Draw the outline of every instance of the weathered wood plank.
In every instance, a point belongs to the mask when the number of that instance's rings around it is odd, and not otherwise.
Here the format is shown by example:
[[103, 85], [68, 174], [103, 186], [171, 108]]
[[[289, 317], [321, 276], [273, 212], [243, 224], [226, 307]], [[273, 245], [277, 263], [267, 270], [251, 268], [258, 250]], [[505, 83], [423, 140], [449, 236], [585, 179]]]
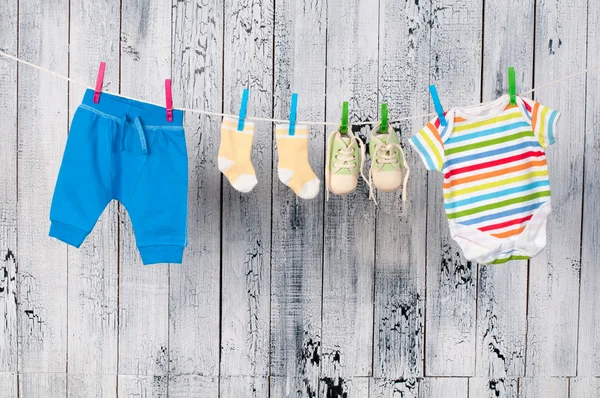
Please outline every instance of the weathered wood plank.
[[[476, 322], [476, 295], [477, 265], [465, 260], [456, 244], [451, 238], [443, 205], [442, 173], [430, 172], [428, 180], [427, 253], [426, 370], [426, 376], [461, 375], [468, 376], [474, 374], [475, 360]], [[433, 4], [431, 48], [431, 83], [436, 84], [442, 99], [446, 98], [447, 107], [479, 103], [480, 91], [482, 16], [482, 2], [475, 0], [456, 2], [444, 0], [435, 0]]]
[[506, 378], [494, 379], [475, 377], [473, 378], [469, 378], [469, 398], [518, 398], [518, 378]]
[[[20, 249], [16, 260], [18, 264], [18, 299], [19, 371], [24, 372], [66, 372], [67, 346], [67, 245], [48, 236], [50, 204], [67, 136], [68, 107], [67, 82], [26, 66], [19, 66], [18, 75], [18, 129], [18, 242]], [[19, 55], [24, 59], [62, 74], [68, 74], [68, 24], [64, 23], [68, 10], [68, 0], [46, 1], [39, 0], [19, 2]], [[65, 374], [48, 376], [36, 374], [21, 379], [23, 396], [54, 396], [48, 393], [64, 389]]]
[[[185, 249], [183, 263], [170, 265], [169, 349], [170, 357], [170, 372], [169, 395], [189, 393], [194, 394], [209, 388], [208, 379], [219, 375], [219, 300], [220, 254], [220, 179], [216, 165], [218, 120], [186, 112], [184, 126], [187, 140], [189, 177], [188, 196], [188, 218], [187, 227], [188, 245]], [[173, 1], [173, 68], [174, 101], [177, 106], [212, 110], [222, 99], [222, 32], [223, 28], [222, 5], [219, 1], [193, 1], [187, 2]], [[174, 379], [178, 384], [172, 388], [171, 383]]]
[[[478, 265], [477, 329], [476, 350], [476, 367], [475, 374], [482, 377], [503, 378], [509, 376], [523, 376], [525, 368], [527, 281], [527, 261], [512, 261], [506, 264], [494, 265]], [[511, 0], [509, 3], [485, 2], [482, 89], [482, 101], [494, 100], [508, 91], [508, 66], [515, 66], [518, 92], [531, 88], [533, 73], [534, 1]], [[489, 384], [491, 389], [502, 385], [491, 379]], [[521, 40], [513, 40], [517, 36]]]
[[[109, 205], [79, 249], [69, 249], [68, 254], [68, 370], [69, 375], [67, 379], [69, 396], [102, 397], [116, 394], [118, 311], [118, 218], [117, 205], [114, 201]], [[99, 62], [106, 61], [107, 67], [104, 82], [104, 89], [114, 92], [119, 88], [119, 44], [120, 4], [119, 0], [104, 0], [87, 4], [80, 2], [71, 2], [70, 17], [70, 76], [77, 80], [91, 85], [95, 83]], [[69, 119], [71, 121], [86, 89], [72, 84], [69, 91]]]
[[[120, 239], [119, 319], [119, 363], [118, 374], [123, 375], [141, 375], [119, 377], [119, 395], [148, 390], [157, 391], [166, 393], [168, 380], [167, 376], [169, 360], [168, 345], [169, 266], [165, 264], [158, 264], [143, 266], [136, 246], [131, 221], [123, 208], [121, 212]], [[121, 61], [121, 92], [126, 95], [159, 103], [164, 103], [164, 79], [171, 75], [171, 4], [163, 1], [134, 0], [122, 4]]]
[[[26, 397], [63, 398], [67, 396], [67, 373], [21, 373], [19, 376], [19, 392], [18, 396], [25, 398]], [[65, 91], [64, 97], [66, 100], [67, 96]]]
[[407, 378], [390, 379], [374, 378], [370, 378], [370, 390], [369, 398], [416, 398], [420, 397], [419, 390], [422, 380], [421, 378], [413, 377], [409, 377]]
[[578, 377], [576, 378], [571, 378], [569, 384], [569, 398], [581, 398], [596, 397], [600, 396], [600, 379], [596, 377]]
[[[359, 392], [352, 393], [343, 389], [350, 387], [346, 376], [367, 376], [372, 375], [374, 246], [375, 238], [375, 204], [368, 199], [367, 185], [360, 181], [356, 192], [347, 196], [330, 195], [330, 199], [325, 204], [324, 231], [323, 308], [322, 326], [323, 330], [321, 360], [321, 391], [334, 391], [354, 395]], [[327, 93], [326, 114], [327, 120], [334, 121], [341, 118], [342, 101], [349, 100], [350, 122], [375, 119], [377, 114], [377, 54], [378, 32], [372, 27], [378, 24], [378, 7], [368, 0], [337, 0], [328, 2], [327, 57]], [[367, 127], [353, 129], [354, 133], [366, 137], [369, 131]], [[327, 137], [336, 128], [328, 126], [326, 133]]]
[[0, 389], [0, 398], [14, 398], [18, 396], [18, 382], [17, 373], [10, 373], [0, 373], [0, 386], [2, 386]]
[[[597, 71], [587, 74], [586, 87], [586, 109], [584, 161], [583, 216], [581, 251], [581, 284], [579, 302], [579, 334], [577, 372], [577, 376], [600, 376], [600, 314], [598, 310], [600, 306], [600, 270], [598, 266], [600, 255], [600, 212], [596, 201], [600, 194], [600, 133], [600, 76]], [[600, 64], [600, 56], [597, 50], [600, 45], [600, 25], [594, 21], [598, 21], [600, 17], [600, 3], [588, 0], [587, 67], [592, 67]], [[564, 135], [570, 134], [565, 128]]]
[[167, 397], [168, 382], [167, 380], [168, 376], [156, 375], [127, 375], [119, 374], [117, 382], [117, 397], [122, 398], [155, 397], [159, 398]]
[[83, 373], [67, 373], [67, 381], [68, 391], [66, 396], [70, 398], [79, 398], [83, 397], [90, 398], [104, 398], [117, 397], [117, 374]]
[[[173, 376], [173, 375], [169, 377], [168, 393], [167, 397], [176, 398], [213, 398], [220, 397], [219, 392], [219, 381], [217, 377], [196, 375], [181, 375]], [[245, 395], [237, 395], [236, 398], [245, 397]]]
[[527, 377], [519, 379], [519, 398], [563, 398], [568, 397], [569, 385], [569, 378], [545, 377], [538, 376], [536, 377]]
[[[557, 142], [547, 150], [548, 163], [552, 193], [552, 213], [549, 217], [547, 246], [540, 255], [530, 260], [529, 289], [528, 330], [526, 368], [526, 376], [572, 376], [576, 374], [577, 349], [578, 301], [580, 269], [580, 254], [583, 176], [583, 158], [585, 126], [585, 75], [560, 84], [541, 89], [534, 97], [541, 104], [562, 111], [555, 134]], [[586, 25], [580, 22], [586, 20], [587, 0], [578, 0], [567, 3], [538, 1], [536, 13], [535, 86], [580, 71], [586, 60]]]
[[[323, 188], [315, 199], [305, 200], [298, 198], [293, 191], [279, 181], [277, 174], [273, 169], [273, 200], [271, 284], [271, 374], [277, 376], [287, 376], [286, 391], [293, 391], [296, 397], [317, 396], [319, 385], [318, 381], [321, 345], [322, 276], [323, 254]], [[300, 120], [323, 120], [325, 104], [326, 7], [322, 0], [308, 3], [278, 3], [275, 15], [275, 116], [287, 118], [289, 114], [289, 104], [292, 91], [299, 93], [298, 113]], [[323, 179], [324, 129], [320, 126], [309, 128], [309, 162], [316, 175]], [[278, 159], [275, 153], [274, 162]]]
[[[241, 380], [258, 383], [255, 387], [227, 385], [230, 396], [247, 388], [249, 397], [265, 396], [267, 391], [262, 384], [262, 377], [269, 375], [270, 289], [272, 162], [273, 139], [271, 123], [260, 122], [255, 124], [251, 158], [258, 182], [252, 191], [244, 194], [235, 190], [227, 179], [223, 176], [222, 249], [222, 333], [221, 374], [226, 377], [233, 376], [226, 383]], [[271, 115], [273, 111], [273, 6], [273, 1], [251, 2], [253, 1], [225, 1], [224, 82], [225, 112], [238, 114], [243, 88], [249, 88], [248, 115]], [[218, 127], [211, 133], [218, 137], [221, 131]], [[237, 376], [252, 376], [243, 379]]]
[[369, 389], [370, 377], [335, 377], [321, 376], [320, 383], [319, 397], [326, 398], [342, 398], [346, 397], [359, 398], [370, 398]]
[[[16, 278], [17, 266], [16, 260], [17, 252], [17, 100], [17, 64], [11, 60], [0, 58], [0, 113], [2, 117], [0, 121], [0, 147], [2, 151], [0, 158], [0, 228], [0, 372], [16, 372], [18, 359], [17, 350], [17, 282]], [[18, 10], [18, 1], [12, 1], [0, 8], [0, 19], [4, 27], [0, 30], [0, 50], [12, 54], [17, 54]]]
[[468, 379], [456, 377], [448, 378], [435, 378], [431, 377], [422, 379], [419, 394], [419, 398], [439, 397], [450, 398], [468, 398]]
[[[257, 377], [251, 376], [225, 376], [220, 378], [220, 392], [219, 397], [222, 398], [257, 397], [269, 397], [269, 382], [268, 377], [262, 376]], [[272, 393], [270, 397], [276, 397]]]
[[[377, 221], [376, 226], [375, 320], [374, 377], [393, 379], [423, 376], [425, 306], [426, 200], [426, 171], [408, 144], [408, 138], [421, 127], [421, 121], [409, 121], [393, 125], [398, 134], [409, 164], [412, 168], [407, 190], [407, 208], [403, 210], [400, 190], [394, 193], [378, 193]], [[429, 79], [429, 36], [430, 2], [407, 2], [405, 7], [399, 7], [396, 1], [381, 1], [379, 15], [380, 24], [379, 51], [379, 103], [388, 102], [391, 119], [411, 114], [422, 114], [428, 111], [429, 101], [427, 91]]]

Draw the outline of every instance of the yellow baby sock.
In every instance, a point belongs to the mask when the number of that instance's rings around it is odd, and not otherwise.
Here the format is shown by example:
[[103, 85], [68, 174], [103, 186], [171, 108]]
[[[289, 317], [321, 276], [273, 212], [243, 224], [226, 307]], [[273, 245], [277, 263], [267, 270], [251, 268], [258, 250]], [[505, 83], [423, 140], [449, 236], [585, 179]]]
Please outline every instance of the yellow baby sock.
[[307, 126], [296, 125], [295, 130], [295, 135], [289, 135], [289, 125], [278, 125], [276, 128], [276, 139], [278, 150], [279, 159], [278, 164], [278, 175], [280, 180], [289, 187], [300, 197], [304, 199], [311, 199], [317, 196], [320, 185], [320, 181], [311, 168], [308, 161], [308, 130]]
[[218, 156], [218, 168], [227, 178], [232, 186], [237, 190], [245, 193], [251, 191], [257, 183], [257, 179], [255, 173], [250, 157], [254, 131], [254, 124], [245, 120], [243, 132], [238, 130], [238, 120], [230, 118], [224, 118], [221, 128], [221, 141]]

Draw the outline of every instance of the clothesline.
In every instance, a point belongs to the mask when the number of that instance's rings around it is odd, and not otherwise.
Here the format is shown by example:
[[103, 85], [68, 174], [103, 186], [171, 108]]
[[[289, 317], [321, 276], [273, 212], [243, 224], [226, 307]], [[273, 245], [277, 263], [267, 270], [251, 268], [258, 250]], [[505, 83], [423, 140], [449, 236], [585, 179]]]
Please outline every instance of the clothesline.
[[[84, 88], [94, 89], [95, 88], [66, 76], [60, 74], [7, 53], [0, 51], [0, 56], [7, 58], [47, 73], [75, 84]], [[535, 91], [587, 73], [595, 70], [600, 69], [600, 64], [584, 70], [544, 84], [526, 91], [519, 93], [519, 95], [524, 95], [529, 94]], [[238, 118], [239, 115], [188, 108], [175, 108], [187, 112], [201, 114], [211, 116]], [[421, 118], [435, 116], [435, 112], [431, 113], [409, 116], [388, 120], [388, 123], [392, 123]], [[289, 119], [279, 119], [251, 116], [247, 116], [246, 120], [260, 121], [280, 123], [288, 123]], [[325, 125], [338, 126], [340, 122], [310, 121], [297, 121], [296, 124], [315, 125]], [[145, 102], [152, 105], [161, 106], [165, 104], [158, 104], [127, 96], [122, 94], [110, 93], [117, 96], [128, 99]], [[377, 123], [379, 121], [369, 121], [363, 122], [350, 123], [353, 125], [369, 125]]]

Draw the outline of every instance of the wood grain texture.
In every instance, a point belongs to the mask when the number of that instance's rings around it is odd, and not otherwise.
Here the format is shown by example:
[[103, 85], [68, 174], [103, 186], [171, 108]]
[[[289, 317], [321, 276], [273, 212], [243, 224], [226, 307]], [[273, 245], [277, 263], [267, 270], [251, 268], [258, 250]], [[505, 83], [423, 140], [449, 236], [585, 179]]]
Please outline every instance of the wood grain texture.
[[[219, 342], [220, 224], [221, 196], [219, 191], [220, 181], [216, 166], [218, 120], [187, 112], [184, 123], [188, 153], [188, 244], [184, 252], [183, 264], [171, 264], [170, 269], [169, 329], [169, 395], [186, 396], [196, 396], [203, 391], [216, 391], [219, 372]], [[175, 104], [182, 107], [210, 109], [222, 99], [222, 40], [223, 23], [222, 4], [218, 1], [193, 1], [185, 2], [173, 1], [173, 14], [172, 65]]]
[[596, 397], [600, 396], [600, 379], [596, 377], [579, 377], [575, 378], [569, 378], [569, 398], [579, 398]]
[[67, 373], [67, 389], [68, 389], [66, 397], [71, 398], [78, 398], [82, 397], [91, 398], [100, 398], [117, 397], [117, 374], [83, 373]]
[[[584, 175], [581, 253], [581, 281], [579, 301], [579, 318], [577, 376], [600, 376], [600, 315], [598, 311], [600, 303], [600, 272], [598, 258], [600, 258], [600, 230], [598, 226], [600, 222], [600, 210], [597, 204], [597, 199], [600, 194], [600, 115], [600, 77], [597, 71], [587, 74], [586, 87], [587, 92], [586, 99], [585, 138], [584, 157]], [[588, 67], [600, 64], [600, 56], [596, 50], [600, 45], [600, 27], [596, 22], [600, 16], [600, 3], [589, 1], [588, 6], [587, 63]]]
[[[168, 393], [166, 396], [174, 398], [211, 398], [220, 396], [219, 393], [219, 382], [218, 377], [197, 375], [179, 375], [175, 376], [171, 376], [169, 380]], [[237, 397], [241, 397], [239, 394]]]
[[[298, 198], [292, 190], [279, 181], [277, 174], [273, 169], [272, 241], [271, 282], [271, 374], [275, 376], [287, 376], [285, 391], [297, 397], [314, 397], [318, 395], [321, 343], [323, 240], [323, 188], [315, 199], [305, 200]], [[323, 120], [325, 107], [326, 7], [322, 0], [305, 3], [279, 3], [275, 13], [275, 116], [289, 118], [289, 103], [292, 92], [299, 93], [298, 114], [300, 120]], [[324, 159], [324, 130], [320, 125], [309, 129], [308, 161], [317, 176], [322, 180]], [[272, 390], [278, 391], [276, 380], [272, 379]], [[275, 152], [274, 163], [279, 158]]]
[[[549, 217], [547, 246], [539, 255], [530, 261], [527, 355], [527, 376], [572, 376], [576, 374], [578, 309], [583, 176], [583, 161], [585, 116], [585, 75], [536, 92], [534, 99], [552, 109], [559, 109], [562, 113], [555, 131], [556, 143], [546, 150], [552, 194], [552, 213]], [[586, 42], [586, 25], [580, 22], [586, 20], [587, 1], [579, 0], [566, 4], [538, 0], [536, 13], [535, 86], [580, 71], [585, 62]]]
[[[120, 230], [119, 321], [119, 374], [128, 376], [119, 377], [119, 390], [128, 394], [141, 391], [167, 391], [169, 358], [168, 336], [169, 332], [168, 312], [169, 300], [169, 264], [155, 264], [148, 266], [143, 266], [136, 246], [131, 221], [122, 208]], [[121, 90], [123, 94], [163, 104], [165, 96], [164, 79], [171, 76], [171, 4], [166, 2], [157, 0], [136, 0], [123, 3], [121, 19]], [[138, 72], [144, 70], [144, 75]]]
[[[321, 396], [328, 396], [329, 391], [338, 391], [338, 395], [347, 394], [353, 396], [363, 390], [356, 386], [353, 393], [344, 389], [351, 388], [346, 376], [368, 376], [372, 374], [374, 248], [375, 240], [375, 204], [369, 200], [367, 184], [359, 180], [357, 191], [347, 196], [331, 195], [325, 205], [324, 216], [323, 313], [321, 363]], [[377, 55], [378, 31], [372, 28], [378, 24], [378, 10], [371, 2], [363, 0], [345, 1], [345, 0], [328, 1], [327, 12], [327, 90], [326, 115], [327, 120], [341, 120], [342, 100], [349, 100], [349, 113], [354, 116], [350, 122], [375, 119], [377, 115]], [[352, 131], [364, 139], [368, 136], [369, 129], [356, 127]], [[328, 125], [326, 133], [327, 137], [337, 128]]]
[[[69, 248], [68, 253], [68, 376], [67, 380], [69, 396], [97, 397], [115, 395], [116, 389], [118, 321], [118, 205], [114, 202], [109, 204], [89, 235], [79, 249]], [[70, 15], [70, 55], [69, 74], [78, 81], [93, 85], [96, 79], [100, 61], [107, 62], [103, 89], [114, 92], [119, 90], [119, 45], [120, 1], [105, 0], [87, 4], [80, 2], [71, 2]], [[69, 92], [69, 118], [70, 122], [82, 99], [85, 89], [71, 84]]]
[[[425, 372], [427, 376], [470, 376], [474, 374], [476, 332], [476, 293], [477, 265], [466, 261], [457, 245], [450, 236], [447, 219], [443, 208], [442, 175], [437, 172], [430, 172], [428, 178], [427, 243], [427, 262], [426, 361]], [[451, 98], [448, 107], [479, 103], [480, 89], [482, 18], [482, 2], [475, 0], [457, 2], [437, 0], [432, 3], [430, 71], [432, 84], [436, 84], [442, 98]]]
[[519, 398], [561, 398], [568, 397], [569, 387], [569, 378], [547, 377], [539, 377], [527, 377], [519, 379]]
[[423, 379], [421, 385], [419, 393], [419, 398], [439, 397], [450, 398], [464, 398], [468, 397], [468, 378], [451, 377], [453, 378], [427, 378]]
[[[409, 121], [393, 125], [399, 137], [411, 169], [407, 192], [407, 207], [403, 210], [401, 191], [377, 194], [379, 203], [377, 207], [375, 274], [374, 376], [380, 378], [395, 379], [423, 376], [425, 308], [425, 266], [426, 220], [423, 216], [426, 212], [426, 171], [408, 143], [408, 138], [421, 127], [421, 121]], [[395, 1], [381, 1], [379, 15], [379, 103], [386, 102], [391, 110], [390, 120], [406, 115], [427, 113], [429, 101], [427, 94], [429, 61], [429, 34], [430, 2], [407, 2], [405, 7], [398, 7]], [[413, 68], [415, 73], [406, 73]]]
[[[49, 209], [67, 135], [68, 107], [68, 95], [66, 82], [28, 67], [18, 66], [18, 127], [18, 195], [17, 218], [19, 251], [16, 260], [18, 264], [18, 299], [19, 371], [24, 372], [66, 372], [67, 353], [67, 245], [48, 236], [49, 226]], [[19, 56], [31, 62], [44, 66], [62, 74], [68, 73], [68, 24], [61, 23], [68, 12], [68, 0], [49, 1], [20, 1], [19, 10]], [[38, 374], [34, 376], [21, 378], [23, 396], [43, 396], [63, 389], [67, 378], [64, 374], [48, 376]]]
[[18, 380], [16, 372], [12, 373], [7, 372], [0, 373], [0, 386], [2, 386], [0, 389], [0, 398], [14, 398], [18, 396]]
[[505, 378], [493, 379], [478, 377], [469, 378], [469, 398], [518, 398], [518, 388], [519, 378]]
[[222, 376], [220, 380], [220, 386], [219, 397], [224, 398], [255, 397], [273, 397], [273, 394], [269, 395], [269, 381], [268, 377], [252, 376]]
[[370, 378], [369, 391], [369, 397], [378, 398], [418, 398], [422, 396], [419, 393], [421, 384], [423, 379], [415, 377], [409, 377], [407, 378], [390, 379], [374, 378]]
[[67, 396], [67, 377], [66, 373], [38, 373], [32, 372], [30, 373], [22, 373], [19, 377], [19, 397], [33, 397], [56, 398], [62, 398]]
[[[229, 378], [227, 387], [231, 394], [247, 390], [249, 397], [262, 397], [267, 393], [262, 378], [269, 374], [271, 240], [272, 142], [272, 123], [255, 123], [251, 160], [257, 177], [258, 183], [251, 192], [244, 194], [235, 190], [223, 175], [222, 180], [223, 209], [222, 218], [222, 272], [224, 283], [222, 287], [222, 346], [221, 369], [222, 375]], [[225, 1], [224, 79], [225, 109], [227, 113], [239, 113], [242, 90], [249, 88], [248, 114], [272, 115], [273, 111], [273, 40], [274, 25], [273, 1], [252, 2], [254, 1]], [[247, 381], [250, 385], [232, 386], [233, 380]], [[218, 137], [221, 131], [217, 128], [213, 134]]]
[[[0, 158], [0, 193], [0, 372], [17, 372], [18, 351], [17, 322], [17, 264], [16, 260], [17, 250], [17, 113], [18, 106], [17, 97], [17, 65], [14, 61], [6, 59], [0, 59], [0, 112], [3, 116], [0, 120], [0, 147], [2, 151]], [[0, 20], [3, 21], [0, 31], [0, 50], [12, 54], [17, 54], [18, 10], [18, 1], [12, 1], [0, 8]]]
[[[475, 376], [497, 378], [525, 375], [525, 362], [527, 315], [527, 261], [512, 261], [501, 265], [478, 265], [477, 330]], [[508, 4], [496, 2], [485, 2], [484, 17], [483, 67], [482, 80], [482, 101], [494, 100], [508, 91], [508, 66], [514, 66], [517, 79], [517, 92], [528, 90], [533, 82], [533, 44], [535, 23], [534, 18], [534, 1], [512, 1]]]
[[154, 397], [159, 398], [168, 397], [168, 382], [165, 380], [167, 376], [135, 375], [127, 375], [119, 374], [117, 384], [117, 397], [122, 398]]

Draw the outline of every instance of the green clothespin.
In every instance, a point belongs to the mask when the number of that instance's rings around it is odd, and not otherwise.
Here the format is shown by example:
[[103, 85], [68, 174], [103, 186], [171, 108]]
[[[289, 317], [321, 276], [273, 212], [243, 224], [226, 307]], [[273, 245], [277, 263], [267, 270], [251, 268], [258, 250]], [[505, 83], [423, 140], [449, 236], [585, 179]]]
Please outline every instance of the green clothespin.
[[381, 106], [381, 117], [380, 132], [385, 134], [388, 130], [388, 112], [387, 103], [382, 103]]
[[348, 129], [348, 102], [344, 100], [342, 108], [342, 117], [340, 129], [340, 133], [345, 134], [347, 133]]
[[515, 75], [515, 71], [513, 67], [512, 66], [508, 68], [508, 70], [509, 90], [510, 100], [510, 104], [512, 105], [516, 105], [516, 90]]

